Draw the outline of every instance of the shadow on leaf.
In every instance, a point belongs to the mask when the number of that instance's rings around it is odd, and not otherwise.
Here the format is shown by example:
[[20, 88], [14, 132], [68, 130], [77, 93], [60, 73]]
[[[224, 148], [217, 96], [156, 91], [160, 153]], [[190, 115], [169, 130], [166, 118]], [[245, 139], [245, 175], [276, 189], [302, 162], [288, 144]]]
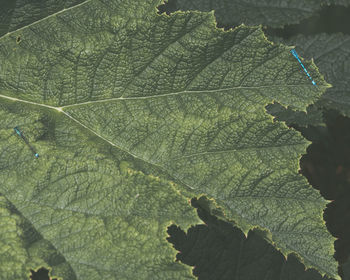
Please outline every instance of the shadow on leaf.
[[247, 280], [252, 279], [301, 279], [310, 280], [331, 279], [325, 276], [323, 278], [316, 270], [312, 269], [305, 270], [304, 266], [293, 254], [289, 255], [287, 259], [269, 243], [263, 237], [264, 233], [257, 230], [250, 231], [247, 237], [237, 228], [232, 224], [221, 220], [212, 215], [203, 208], [203, 203], [199, 204], [197, 199], [192, 199], [192, 204], [197, 210], [199, 216], [206, 224], [192, 227], [185, 233], [180, 227], [173, 225], [168, 228], [168, 240], [179, 252], [177, 255], [177, 260], [194, 267], [193, 274], [201, 280], [209, 279], [212, 280], [218, 279], [223, 280], [243, 279]]

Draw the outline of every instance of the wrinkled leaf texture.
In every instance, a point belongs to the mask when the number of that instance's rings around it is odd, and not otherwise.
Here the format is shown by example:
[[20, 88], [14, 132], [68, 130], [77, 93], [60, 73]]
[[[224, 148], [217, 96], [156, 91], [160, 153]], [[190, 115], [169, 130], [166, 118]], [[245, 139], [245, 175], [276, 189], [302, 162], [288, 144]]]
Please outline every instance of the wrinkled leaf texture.
[[[323, 79], [314, 64], [306, 63], [319, 85], [315, 88], [300, 70], [298, 63], [288, 52], [293, 47], [269, 42], [259, 27], [242, 26], [230, 31], [217, 30], [213, 12], [179, 12], [170, 16], [157, 14], [156, 8], [162, 1], [106, 1], [90, 0], [58, 10], [54, 14], [37, 19], [0, 37], [1, 156], [0, 167], [0, 191], [6, 199], [7, 225], [18, 232], [8, 244], [22, 252], [0, 268], [1, 273], [10, 280], [28, 274], [28, 267], [47, 265], [52, 268], [52, 274], [69, 279], [193, 279], [189, 266], [173, 262], [176, 252], [166, 240], [166, 227], [172, 223], [186, 228], [201, 222], [187, 199], [203, 194], [217, 202], [229, 220], [234, 220], [244, 233], [255, 227], [268, 231], [272, 243], [285, 254], [295, 251], [307, 266], [336, 277], [336, 263], [332, 257], [334, 239], [327, 231], [321, 215], [327, 202], [298, 174], [299, 160], [309, 143], [297, 132], [276, 121], [266, 112], [265, 106], [275, 101], [282, 105], [303, 111], [318, 99], [329, 86]], [[35, 159], [28, 147], [13, 131], [14, 126], [20, 127], [41, 158]], [[37, 244], [45, 244], [47, 249], [42, 255]], [[26, 235], [33, 231], [33, 239]]]

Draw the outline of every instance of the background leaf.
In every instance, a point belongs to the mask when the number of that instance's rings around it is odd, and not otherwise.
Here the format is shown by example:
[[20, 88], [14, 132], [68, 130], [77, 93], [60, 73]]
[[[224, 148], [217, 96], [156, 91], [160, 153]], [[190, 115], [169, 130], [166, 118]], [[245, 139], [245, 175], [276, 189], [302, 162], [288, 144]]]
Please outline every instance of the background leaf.
[[350, 259], [349, 259], [344, 266], [344, 278], [342, 279], [346, 280], [350, 279]]
[[303, 36], [298, 36], [286, 42], [287, 43], [292, 43], [298, 46], [298, 51], [302, 56], [305, 54], [307, 58], [313, 58], [320, 70], [324, 75], [326, 80], [333, 85], [332, 88], [327, 89], [327, 90], [317, 105], [319, 107], [323, 106], [329, 109], [333, 109], [338, 111], [350, 118], [350, 36], [340, 34], [334, 34], [330, 35], [326, 34], [320, 34], [318, 35], [305, 37]]
[[289, 24], [294, 24], [298, 23], [302, 20], [310, 17], [316, 15], [322, 6], [333, 4], [349, 6], [350, 2], [349, 0], [328, 0], [318, 1], [320, 0], [303, 1], [291, 0], [293, 1], [267, 0], [260, 1], [252, 0], [168, 0], [165, 8], [162, 6], [161, 11], [173, 12], [179, 10], [184, 11], [193, 10], [206, 11], [206, 12], [214, 10], [219, 26], [232, 26], [239, 25], [242, 23], [250, 25], [265, 25], [274, 28]]
[[301, 111], [295, 111], [289, 108], [286, 108], [277, 103], [273, 104], [268, 104], [266, 107], [268, 113], [274, 116], [276, 116], [276, 120], [281, 121], [285, 121], [289, 125], [293, 124], [297, 124], [304, 127], [309, 125], [318, 126], [325, 126], [322, 112], [317, 106], [311, 105], [307, 108], [307, 112]]

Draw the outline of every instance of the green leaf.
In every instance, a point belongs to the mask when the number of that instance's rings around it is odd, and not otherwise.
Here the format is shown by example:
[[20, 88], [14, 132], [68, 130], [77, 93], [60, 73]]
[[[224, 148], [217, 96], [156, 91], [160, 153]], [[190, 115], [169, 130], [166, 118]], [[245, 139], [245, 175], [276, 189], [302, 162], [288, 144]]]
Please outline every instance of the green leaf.
[[[308, 105], [314, 103], [329, 86], [322, 78], [313, 64], [306, 64], [319, 86], [313, 86], [289, 51], [291, 47], [269, 43], [260, 28], [243, 26], [227, 32], [215, 28], [214, 13], [189, 12], [158, 16], [156, 7], [161, 1], [106, 1], [90, 0], [3, 36], [0, 40], [1, 153], [0, 190], [19, 212], [67, 261], [78, 279], [191, 279], [190, 267], [174, 262], [175, 251], [166, 240], [166, 227], [173, 223], [185, 228], [200, 222], [187, 200], [202, 193], [219, 205], [229, 220], [234, 220], [245, 233], [256, 227], [266, 230], [268, 239], [285, 254], [296, 252], [307, 266], [336, 277], [337, 264], [332, 257], [334, 240], [326, 229], [322, 216], [327, 201], [298, 174], [299, 160], [309, 143], [297, 132], [276, 121], [266, 112], [265, 106], [274, 101], [293, 109], [305, 111]], [[40, 156], [37, 160], [24, 141], [13, 132], [15, 126], [19, 127]], [[17, 44], [18, 35], [23, 39]]]
[[0, 274], [3, 279], [29, 279], [29, 268], [34, 268], [42, 265], [54, 267], [54, 269], [60, 276], [64, 276], [64, 279], [76, 279], [71, 267], [65, 260], [63, 256], [59, 254], [55, 248], [37, 232], [35, 230], [31, 225], [29, 221], [25, 220], [9, 202], [2, 196], [0, 196], [0, 202], [1, 244], [0, 263], [1, 261]]
[[298, 46], [298, 52], [299, 52], [309, 58], [313, 58], [320, 70], [324, 75], [327, 81], [332, 84], [332, 88], [329, 88], [322, 97], [316, 104], [317, 107], [325, 107], [328, 109], [333, 109], [338, 111], [345, 116], [350, 117], [350, 58], [348, 54], [350, 46], [350, 36], [341, 34], [317, 34], [319, 35], [307, 36], [297, 36], [286, 42], [289, 44], [294, 44]]
[[[21, 114], [21, 105], [14, 104], [7, 111], [3, 110], [10, 123], [19, 123], [33, 131], [36, 124], [49, 123], [46, 132], [41, 128], [41, 138], [39, 152], [41, 157], [36, 160], [25, 145], [13, 133], [12, 129], [2, 129], [10, 145], [9, 156], [16, 160], [7, 163], [3, 162], [1, 180], [7, 182], [2, 190], [25, 218], [29, 220], [37, 231], [56, 248], [57, 252], [63, 255], [75, 272], [66, 279], [95, 279], [99, 276], [103, 279], [136, 278], [149, 279], [153, 276], [166, 279], [172, 277], [179, 279], [190, 278], [190, 270], [183, 265], [173, 262], [175, 253], [166, 241], [166, 227], [171, 221], [181, 224], [184, 228], [199, 221], [186, 199], [178, 191], [173, 183], [132, 170], [132, 165], [125, 161], [126, 157], [120, 154], [109, 157], [107, 150], [101, 155], [95, 146], [103, 148], [103, 144], [95, 139], [90, 139], [80, 132], [70, 121], [54, 115], [47, 118], [47, 114], [37, 114], [23, 108]], [[62, 276], [56, 268], [52, 266], [52, 274]], [[56, 263], [58, 258], [50, 261]], [[151, 270], [158, 268], [157, 273]], [[55, 140], [49, 140], [53, 136]]]
[[3, 196], [0, 196], [0, 227], [1, 231], [0, 238], [0, 246], [1, 250], [0, 257], [1, 266], [0, 267], [0, 275], [5, 279], [25, 279], [27, 276], [23, 264], [29, 263], [30, 261], [20, 236], [24, 234], [23, 233], [18, 225], [20, 221], [21, 217], [12, 212], [6, 200]]
[[[31, 0], [1, 0], [0, 19], [0, 37], [8, 32], [14, 31], [25, 26], [33, 23], [46, 17], [83, 2], [83, 0], [57, 0], [53, 1]], [[17, 40], [20, 41], [21, 37]]]
[[[201, 218], [206, 224], [189, 228], [186, 232], [175, 226], [170, 227], [168, 230], [170, 236], [169, 240], [179, 252], [176, 257], [182, 262], [195, 267], [193, 271], [196, 276], [200, 279], [244, 279], [248, 280], [257, 279], [271, 279], [269, 280], [286, 279], [325, 280], [330, 278], [322, 276], [313, 269], [306, 269], [293, 254], [289, 255], [287, 259], [270, 244], [263, 239], [264, 233], [257, 230], [250, 231], [247, 237], [242, 234], [242, 232], [232, 225], [222, 221], [211, 215], [210, 211], [202, 209], [203, 201], [198, 209], [198, 213]], [[197, 208], [196, 204], [200, 201], [193, 201], [193, 205]]]

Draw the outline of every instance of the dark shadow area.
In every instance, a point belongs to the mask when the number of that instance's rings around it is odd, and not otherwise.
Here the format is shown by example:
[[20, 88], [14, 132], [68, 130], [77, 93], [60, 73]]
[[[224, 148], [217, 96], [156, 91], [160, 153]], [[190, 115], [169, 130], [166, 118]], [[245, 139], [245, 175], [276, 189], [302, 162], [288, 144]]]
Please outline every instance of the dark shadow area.
[[[282, 28], [276, 28], [264, 27], [264, 30], [268, 36], [277, 36], [286, 39], [299, 34], [310, 35], [320, 33], [336, 33], [341, 32], [344, 34], [350, 34], [350, 7], [346, 7], [333, 5], [328, 6], [323, 6], [316, 15], [302, 21], [298, 24], [287, 25]], [[178, 5], [176, 0], [169, 0], [168, 2], [158, 7], [159, 13], [163, 13], [170, 14], [178, 10], [179, 10]], [[251, 22], [238, 22], [232, 19], [232, 24], [228, 25], [222, 24], [218, 18], [217, 21], [217, 26], [220, 28], [228, 29], [236, 27], [243, 23], [247, 25], [251, 25]]]
[[304, 265], [293, 255], [289, 255], [287, 259], [268, 242], [264, 238], [264, 232], [255, 230], [249, 232], [247, 237], [237, 228], [232, 224], [220, 220], [206, 211], [200, 204], [197, 199], [192, 199], [191, 203], [197, 210], [199, 217], [207, 224], [191, 227], [186, 233], [179, 227], [173, 225], [168, 228], [168, 233], [170, 236], [168, 239], [179, 252], [176, 257], [178, 261], [194, 267], [193, 274], [201, 280], [227, 280], [242, 279], [249, 280], [264, 279], [275, 280], [286, 279], [313, 280], [330, 279], [327, 277], [322, 277], [315, 269], [305, 269]]
[[176, 0], [169, 0], [166, 3], [159, 6], [158, 7], [159, 12], [158, 13], [160, 14], [165, 12], [168, 16], [169, 15], [177, 10], [177, 5]]
[[283, 28], [266, 28], [265, 31], [268, 36], [276, 36], [288, 39], [293, 36], [301, 34], [306, 35], [311, 35], [319, 33], [325, 33], [332, 34], [340, 32], [344, 34], [350, 34], [350, 7], [346, 8], [347, 7], [337, 6], [332, 5], [330, 6], [325, 6], [320, 10], [319, 14], [308, 19], [303, 20], [298, 24], [288, 25]]
[[49, 274], [49, 270], [46, 269], [42, 267], [43, 268], [38, 269], [37, 271], [31, 270], [30, 271], [32, 275], [30, 277], [31, 280], [57, 280], [57, 278], [50, 278]]
[[[301, 167], [301, 172], [308, 180], [311, 185], [320, 191], [321, 195], [326, 199], [332, 201], [328, 205], [325, 211], [324, 216], [328, 230], [332, 233], [332, 235], [338, 238], [335, 243], [335, 247], [336, 251], [335, 256], [336, 260], [341, 264], [345, 263], [349, 257], [350, 253], [350, 156], [350, 119], [340, 115], [333, 111], [328, 111], [324, 114], [327, 127], [314, 127], [302, 128], [294, 127], [298, 130], [302, 132], [303, 136], [314, 142], [308, 149], [307, 154], [303, 156], [300, 163]], [[342, 276], [341, 266], [339, 273]]]

